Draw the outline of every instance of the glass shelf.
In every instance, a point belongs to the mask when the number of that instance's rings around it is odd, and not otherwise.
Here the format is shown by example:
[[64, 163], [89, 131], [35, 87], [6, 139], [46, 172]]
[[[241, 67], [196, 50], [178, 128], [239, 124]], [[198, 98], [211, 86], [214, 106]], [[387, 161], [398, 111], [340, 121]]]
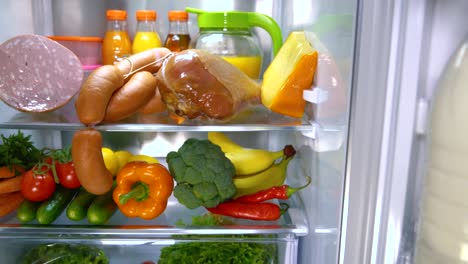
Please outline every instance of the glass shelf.
[[[304, 119], [293, 118], [279, 114], [270, 111], [262, 105], [256, 105], [248, 108], [237, 115], [229, 121], [205, 120], [185, 120], [179, 124], [173, 119], [166, 112], [154, 114], [136, 114], [129, 118], [115, 123], [104, 123], [96, 126], [96, 129], [104, 131], [151, 132], [149, 131], [167, 132], [190, 131], [273, 131], [282, 130], [305, 131], [312, 131], [312, 126]], [[3, 103], [0, 103], [0, 128], [11, 129], [39, 129], [60, 130], [64, 131], [71, 130], [77, 130], [84, 127], [78, 120], [72, 101], [63, 107], [54, 111], [45, 113], [31, 113], [21, 112], [9, 107]]]
[[[16, 213], [13, 213], [0, 219], [0, 232], [4, 238], [9, 237], [16, 238], [27, 237], [31, 238], [36, 237], [52, 237], [50, 236], [72, 238], [101, 237], [110, 238], [115, 237], [120, 239], [127, 238], [163, 238], [175, 235], [263, 235], [267, 234], [280, 235], [294, 234], [296, 236], [304, 236], [308, 234], [308, 223], [304, 214], [303, 210], [295, 206], [295, 199], [290, 199], [289, 203], [291, 208], [276, 221], [259, 221], [239, 219], [225, 217], [230, 223], [224, 225], [214, 226], [194, 226], [190, 225], [192, 216], [204, 215], [207, 211], [202, 208], [190, 210], [179, 204], [175, 198], [171, 196], [167, 208], [163, 214], [152, 220], [145, 220], [125, 217], [118, 209], [106, 225], [92, 225], [88, 224], [86, 219], [74, 222], [68, 219], [65, 211], [51, 225], [41, 225], [34, 221], [30, 223], [22, 224], [16, 218]], [[176, 223], [181, 221], [187, 225], [177, 225]]]

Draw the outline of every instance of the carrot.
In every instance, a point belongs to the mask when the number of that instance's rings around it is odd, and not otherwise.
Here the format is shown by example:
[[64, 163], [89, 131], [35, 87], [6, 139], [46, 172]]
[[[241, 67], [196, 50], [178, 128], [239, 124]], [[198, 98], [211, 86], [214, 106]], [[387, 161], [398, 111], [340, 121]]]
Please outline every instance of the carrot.
[[18, 176], [16, 177], [0, 180], [0, 194], [10, 193], [13, 192], [20, 191], [21, 189], [21, 183], [23, 176]]
[[0, 179], [3, 178], [10, 178], [16, 176], [16, 175], [20, 175], [25, 172], [25, 169], [22, 167], [21, 166], [13, 165], [12, 167], [6, 166], [1, 166], [0, 169]]
[[24, 199], [23, 194], [19, 191], [15, 192], [8, 193], [2, 194], [0, 194], [0, 217], [6, 216], [7, 215], [16, 210], [20, 205]]

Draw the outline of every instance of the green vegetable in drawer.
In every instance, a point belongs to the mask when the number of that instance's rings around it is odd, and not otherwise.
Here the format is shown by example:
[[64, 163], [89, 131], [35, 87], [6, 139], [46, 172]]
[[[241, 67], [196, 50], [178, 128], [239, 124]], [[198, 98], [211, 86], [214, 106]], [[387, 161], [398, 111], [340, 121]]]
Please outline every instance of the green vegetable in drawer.
[[[260, 263], [271, 264], [278, 263], [277, 254], [277, 246], [274, 244], [268, 244], [248, 242], [184, 242], [165, 247], [161, 250], [161, 254], [157, 264], [188, 263], [232, 263], [245, 264]], [[232, 236], [232, 239], [236, 238], [238, 239], [243, 237], [241, 236]]]
[[72, 189], [68, 189], [57, 185], [57, 188], [50, 198], [43, 202], [39, 208], [38, 208], [36, 216], [37, 220], [40, 224], [49, 224], [56, 220], [65, 209], [74, 196], [76, 191]]
[[87, 218], [89, 223], [92, 224], [99, 225], [107, 223], [107, 222], [115, 212], [117, 209], [117, 205], [114, 201], [112, 195], [113, 195], [113, 191], [115, 187], [115, 182], [113, 188], [108, 192], [102, 195], [97, 196], [93, 201], [89, 207], [87, 213]]
[[44, 244], [36, 246], [32, 248], [22, 256], [19, 262], [21, 264], [97, 264], [105, 264], [109, 263], [109, 259], [101, 249], [91, 245], [58, 243], [52, 244]]
[[86, 218], [87, 214], [88, 208], [93, 201], [97, 196], [91, 193], [90, 193], [83, 188], [81, 188], [81, 189], [78, 193], [73, 199], [67, 208], [67, 209], [66, 213], [68, 218], [73, 221], [79, 221], [85, 218]]
[[41, 202], [35, 202], [24, 199], [23, 201], [17, 210], [16, 216], [19, 221], [23, 223], [26, 223], [32, 221], [36, 219], [36, 213], [38, 209], [41, 204]]

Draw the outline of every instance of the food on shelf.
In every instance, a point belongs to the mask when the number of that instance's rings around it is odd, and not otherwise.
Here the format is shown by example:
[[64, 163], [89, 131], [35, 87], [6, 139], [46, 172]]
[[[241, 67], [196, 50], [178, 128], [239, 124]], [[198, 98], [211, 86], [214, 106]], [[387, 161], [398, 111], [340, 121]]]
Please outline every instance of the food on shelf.
[[105, 165], [102, 153], [102, 136], [100, 132], [93, 128], [85, 128], [75, 132], [75, 133], [72, 139], [72, 159], [75, 165], [75, 171], [82, 186], [89, 192], [98, 195], [103, 194], [111, 190], [113, 183], [113, 175], [108, 170]]
[[143, 161], [151, 164], [152, 163], [159, 163], [159, 162], [156, 158], [146, 155], [142, 154], [139, 154], [135, 155], [131, 155], [133, 156], [129, 157], [128, 162], [133, 161]]
[[35, 35], [22, 35], [11, 38], [0, 45], [0, 59], [2, 62], [2, 73], [0, 77], [0, 99], [10, 106], [18, 110], [28, 112], [45, 112], [54, 110], [63, 106], [70, 101], [75, 94], [79, 91], [83, 77], [83, 72], [81, 62], [73, 52], [58, 43], [43, 36]]
[[141, 113], [146, 115], [148, 114], [159, 113], [163, 112], [167, 110], [167, 108], [165, 104], [162, 100], [161, 95], [159, 91], [156, 87], [154, 96], [148, 101], [144, 107], [139, 110]]
[[[257, 236], [254, 235], [226, 235], [218, 237], [224, 242], [182, 242], [162, 248], [160, 257], [157, 264], [184, 263], [278, 263], [278, 249], [276, 243], [264, 243], [244, 242], [240, 243], [232, 240], [243, 240], [248, 241]], [[190, 239], [202, 238], [202, 236], [189, 236]]]
[[31, 135], [25, 136], [23, 132], [17, 130], [17, 133], [14, 133], [8, 136], [0, 135], [1, 140], [0, 149], [0, 178], [10, 178], [14, 176], [19, 176], [25, 171], [31, 168], [40, 160], [41, 156], [41, 150], [34, 146], [31, 139]]
[[128, 117], [139, 111], [141, 109], [153, 98], [156, 90], [157, 83], [155, 78], [152, 73], [145, 71], [141, 71], [136, 73], [119, 89], [113, 94], [107, 106], [103, 122], [114, 122]]
[[295, 151], [290, 153], [286, 153], [280, 161], [271, 165], [271, 166], [264, 170], [260, 172], [254, 174], [248, 175], [237, 175], [233, 177], [233, 182], [237, 190], [236, 197], [243, 195], [250, 194], [276, 186], [282, 185], [286, 180], [288, 164], [293, 159], [295, 155]]
[[284, 153], [291, 151], [292, 146], [289, 145], [278, 151], [270, 151], [262, 149], [258, 149], [246, 148], [234, 142], [222, 132], [208, 132], [208, 139], [213, 143], [221, 147], [221, 149], [225, 154], [228, 159], [232, 162], [236, 170], [236, 176], [254, 174], [262, 171], [273, 165], [274, 162], [285, 155]]
[[114, 152], [115, 156], [117, 159], [118, 163], [118, 167], [117, 171], [121, 171], [120, 170], [128, 161], [133, 155], [131, 152], [124, 150], [118, 150]]
[[[121, 61], [114, 65], [105, 65], [98, 68], [90, 74], [81, 87], [75, 106], [78, 117], [81, 122], [86, 125], [95, 125], [101, 123], [107, 115], [107, 121], [113, 121], [120, 120], [145, 107], [148, 102], [152, 101], [150, 98], [154, 97], [156, 86], [151, 75], [159, 70], [163, 59], [171, 52], [165, 48], [154, 48], [131, 56]], [[125, 89], [120, 92], [119, 91], [125, 83]], [[152, 85], [154, 90], [148, 93]], [[145, 89], [142, 92], [135, 88]], [[111, 104], [111, 108], [107, 111], [109, 104]], [[120, 110], [121, 105], [125, 106]], [[134, 76], [137, 72], [139, 76]], [[137, 100], [133, 97], [137, 95]], [[132, 95], [132, 99], [127, 97]], [[129, 101], [131, 105], [126, 105]], [[147, 98], [143, 98], [146, 94]]]
[[16, 217], [21, 223], [25, 223], [30, 222], [36, 219], [36, 214], [38, 209], [41, 204], [41, 202], [35, 202], [24, 199], [21, 203], [19, 207], [16, 212]]
[[21, 189], [21, 184], [23, 176], [21, 174], [20, 176], [12, 177], [5, 179], [1, 180], [0, 183], [0, 194], [10, 193], [13, 192], [20, 191]]
[[235, 198], [235, 199], [224, 202], [213, 208], [207, 208], [211, 213], [220, 215], [252, 220], [263, 221], [273, 221], [279, 219], [281, 215], [285, 213], [289, 207], [286, 203], [281, 203], [278, 205], [272, 202], [266, 202], [274, 199], [283, 200], [288, 200], [292, 195], [308, 186], [311, 182], [311, 178], [307, 176], [307, 182], [305, 185], [295, 188], [288, 186], [290, 185], [273, 186], [267, 189], [262, 190], [255, 193], [242, 196]]
[[169, 111], [177, 115], [192, 119], [197, 117], [213, 119], [225, 120], [232, 117], [247, 105], [259, 102], [260, 92], [260, 85], [234, 66], [219, 56], [210, 54], [204, 51], [191, 49], [172, 54], [165, 59], [161, 68], [157, 74], [158, 84], [158, 88], [165, 103]]
[[174, 189], [174, 195], [180, 203], [186, 206], [187, 208], [192, 209], [202, 206], [209, 208], [214, 207], [220, 203], [233, 197], [236, 192], [236, 188], [231, 178], [235, 175], [235, 169], [231, 162], [225, 156], [220, 147], [212, 143], [208, 140], [202, 140], [191, 138], [184, 142], [182, 146], [176, 151], [169, 152], [166, 159], [169, 169], [177, 184]]
[[90, 193], [83, 188], [81, 188], [77, 194], [75, 196], [67, 207], [66, 212], [67, 218], [73, 221], [79, 221], [85, 219], [87, 216], [88, 209], [91, 204], [97, 196], [93, 194]]
[[91, 73], [82, 85], [75, 103], [76, 112], [80, 121], [86, 125], [94, 125], [102, 122], [105, 116], [107, 106], [114, 92], [124, 85], [124, 76], [114, 65], [105, 65], [98, 68]]
[[282, 207], [276, 204], [271, 202], [255, 203], [244, 203], [233, 201], [226, 201], [212, 208], [207, 208], [207, 210], [214, 214], [216, 214], [238, 218], [260, 221], [274, 221], [279, 219], [283, 213], [287, 210], [288, 206], [281, 203]]
[[166, 208], [169, 198], [173, 191], [174, 181], [169, 171], [162, 165], [158, 163], [149, 163], [141, 161], [133, 161], [128, 163], [118, 172], [116, 181], [117, 185], [113, 193], [113, 197], [114, 201], [118, 206], [121, 212], [128, 217], [139, 217], [146, 220], [152, 219], [163, 213]]
[[172, 52], [166, 48], [160, 47], [162, 48], [154, 48], [137, 53], [130, 56], [122, 60], [115, 64], [115, 66], [125, 78], [126, 83], [134, 73], [141, 71], [146, 71], [152, 73], [157, 73], [161, 67], [164, 60]]
[[40, 263], [61, 264], [79, 263], [94, 264], [106, 264], [110, 262], [104, 251], [93, 245], [60, 243], [53, 243], [51, 244], [42, 244], [34, 246], [26, 251], [19, 259], [18, 263], [23, 264], [36, 264]]
[[23, 194], [19, 191], [15, 191], [17, 192], [13, 192], [0, 194], [0, 217], [6, 216], [7, 215], [15, 211], [20, 205], [24, 199]]
[[[25, 172], [25, 169], [22, 167], [18, 165], [13, 164], [8, 166], [7, 165], [3, 166], [0, 166], [0, 179], [5, 179], [12, 178], [12, 177], [20, 175]], [[7, 156], [2, 156], [5, 157], [10, 158]]]
[[62, 149], [52, 150], [51, 157], [54, 161], [53, 166], [55, 166], [55, 170], [58, 180], [59, 184], [66, 188], [73, 189], [80, 188], [81, 184], [76, 174], [75, 168], [74, 164], [72, 160], [71, 149], [71, 145]]
[[316, 50], [311, 45], [307, 39], [304, 32], [291, 32], [276, 56], [268, 67], [263, 76], [263, 80], [261, 88], [261, 98], [263, 105], [275, 112], [297, 118], [302, 117], [305, 109], [306, 103], [303, 97], [303, 90], [311, 88], [315, 72], [317, 66], [318, 54]]
[[37, 202], [46, 200], [51, 197], [56, 189], [56, 183], [55, 177], [53, 173], [51, 164], [50, 164], [45, 161], [42, 161], [37, 163], [34, 167], [23, 174], [21, 184], [21, 192], [26, 199]]
[[116, 204], [113, 199], [113, 191], [116, 185], [114, 184], [112, 189], [105, 194], [96, 196], [93, 200], [89, 206], [87, 210], [87, 219], [90, 224], [98, 225], [102, 225], [108, 222], [108, 221], [117, 210], [118, 208]]
[[56, 190], [53, 192], [52, 196], [42, 203], [37, 210], [36, 214], [36, 218], [39, 224], [43, 224], [45, 225], [50, 224], [56, 220], [62, 213], [73, 198], [76, 192], [75, 190], [62, 187], [62, 186], [58, 185]]
[[270, 188], [256, 192], [256, 193], [246, 195], [238, 197], [234, 200], [237, 202], [244, 203], [259, 203], [270, 200], [274, 199], [285, 200], [289, 199], [293, 194], [307, 187], [311, 182], [311, 177], [307, 177], [307, 184], [295, 188], [288, 185], [274, 186]]
[[101, 150], [104, 161], [105, 166], [110, 173], [114, 176], [116, 175], [119, 169], [119, 161], [115, 153], [112, 149], [106, 147], [102, 147]]

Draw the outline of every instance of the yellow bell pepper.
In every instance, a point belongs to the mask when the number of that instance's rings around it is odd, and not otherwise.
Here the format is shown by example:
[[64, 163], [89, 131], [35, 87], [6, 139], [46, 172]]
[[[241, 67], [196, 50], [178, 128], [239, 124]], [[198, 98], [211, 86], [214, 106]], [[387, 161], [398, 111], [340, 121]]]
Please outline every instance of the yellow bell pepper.
[[166, 208], [168, 200], [173, 190], [174, 185], [173, 178], [167, 168], [160, 164], [152, 164], [142, 161], [130, 161], [118, 173], [116, 179], [117, 185], [113, 192], [113, 199], [123, 214], [129, 217], [139, 217], [146, 220], [152, 219], [160, 215]]

